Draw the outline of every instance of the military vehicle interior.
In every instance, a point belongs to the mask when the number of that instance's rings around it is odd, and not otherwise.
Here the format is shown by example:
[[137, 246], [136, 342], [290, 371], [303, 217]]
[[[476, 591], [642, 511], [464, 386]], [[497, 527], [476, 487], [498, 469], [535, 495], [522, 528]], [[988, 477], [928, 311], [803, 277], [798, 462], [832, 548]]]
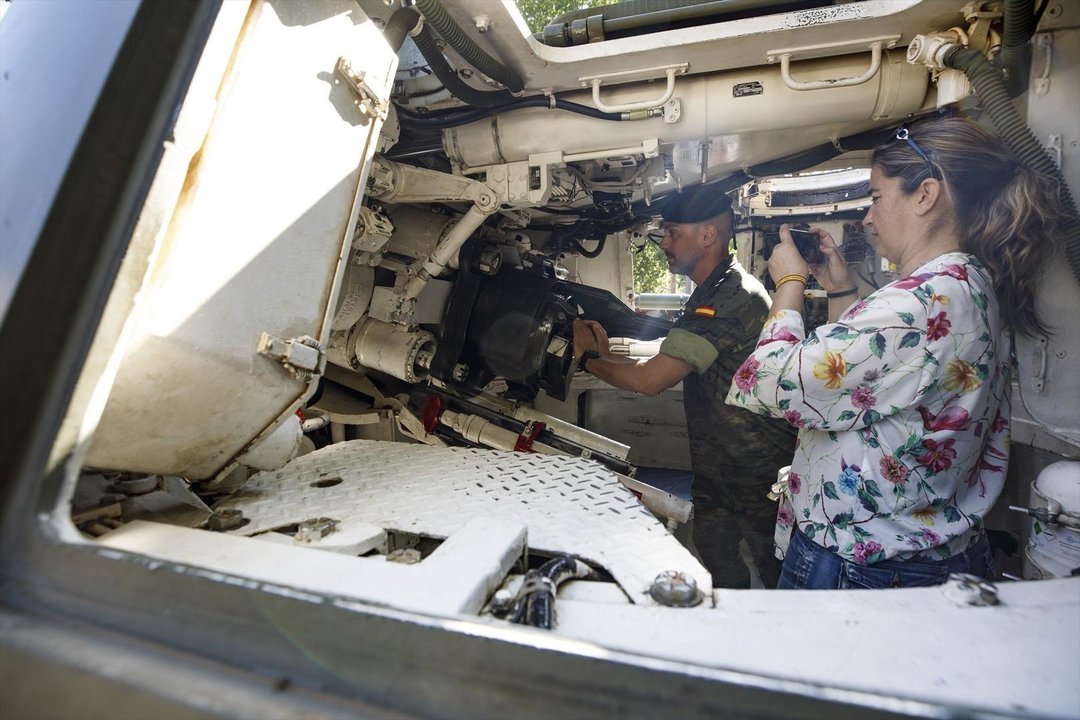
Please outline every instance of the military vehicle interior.
[[[613, 637], [639, 653], [657, 637], [624, 631], [647, 612], [655, 634], [686, 635], [697, 615], [745, 607], [714, 590], [708, 572], [678, 537], [692, 514], [685, 483], [690, 462], [679, 386], [651, 399], [610, 388], [573, 367], [572, 320], [599, 319], [626, 356], [653, 355], [690, 288], [644, 293], [635, 285], [634, 256], [647, 250], [665, 202], [678, 190], [704, 185], [732, 197], [737, 220], [731, 245], [743, 266], [767, 283], [766, 261], [781, 224], [822, 226], [836, 239], [866, 294], [898, 277], [868, 241], [860, 223], [869, 204], [869, 152], [907, 121], [937, 113], [962, 113], [991, 127], [999, 118], [962, 69], [942, 63], [948, 49], [963, 45], [999, 62], [1007, 53], [1006, 14], [1031, 4], [932, 0], [623, 3], [568, 12], [533, 30], [513, 2], [338, 0], [223, 3], [175, 121], [65, 421], [78, 427], [78, 451], [68, 460], [64, 494], [49, 520], [62, 540], [135, 563], [222, 578], [341, 607], [380, 607], [497, 625], [526, 624], [603, 644]], [[1020, 350], [1021, 373], [1014, 461], [1005, 495], [986, 524], [999, 533], [1000, 581], [1051, 578], [1057, 572], [1025, 555], [1032, 521], [1007, 506], [1031, 506], [1030, 485], [1043, 466], [1080, 456], [1080, 431], [1067, 401], [1079, 381], [1056, 350], [1079, 338], [1076, 313], [1062, 313], [1057, 336]], [[1080, 5], [1046, 1], [1028, 33], [1054, 36], [1055, 68], [1076, 62]], [[1044, 93], [1016, 87], [1027, 123], [1042, 141], [1075, 96], [1057, 76]], [[1048, 308], [1067, 307], [1078, 291], [1067, 262], [1046, 279]], [[809, 671], [750, 652], [747, 669], [804, 678]], [[1015, 67], [1051, 78], [1050, 58], [1034, 47]], [[809, 323], [825, 322], [825, 294], [812, 283], [807, 290]], [[1075, 161], [1063, 180], [1078, 189]], [[704, 635], [690, 662], [707, 657]], [[679, 655], [663, 641], [653, 653]]]

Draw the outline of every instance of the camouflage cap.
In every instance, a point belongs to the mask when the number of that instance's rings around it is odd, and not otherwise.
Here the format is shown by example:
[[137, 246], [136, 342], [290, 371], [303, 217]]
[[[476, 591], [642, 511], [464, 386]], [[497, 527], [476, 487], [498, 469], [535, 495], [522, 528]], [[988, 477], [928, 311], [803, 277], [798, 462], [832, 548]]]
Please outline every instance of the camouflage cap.
[[731, 200], [729, 196], [709, 186], [699, 186], [692, 189], [688, 189], [668, 197], [661, 211], [661, 216], [665, 222], [680, 223], [699, 223], [728, 212], [731, 208]]

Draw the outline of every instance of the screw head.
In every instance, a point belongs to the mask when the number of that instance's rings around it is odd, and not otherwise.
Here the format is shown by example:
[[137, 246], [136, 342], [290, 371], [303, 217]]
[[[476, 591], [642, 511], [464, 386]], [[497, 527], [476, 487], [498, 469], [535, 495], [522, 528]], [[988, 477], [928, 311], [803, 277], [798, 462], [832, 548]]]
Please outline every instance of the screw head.
[[692, 607], [701, 603], [703, 596], [698, 590], [696, 580], [687, 573], [669, 570], [664, 572], [657, 576], [649, 590], [649, 595], [660, 604], [672, 607]]

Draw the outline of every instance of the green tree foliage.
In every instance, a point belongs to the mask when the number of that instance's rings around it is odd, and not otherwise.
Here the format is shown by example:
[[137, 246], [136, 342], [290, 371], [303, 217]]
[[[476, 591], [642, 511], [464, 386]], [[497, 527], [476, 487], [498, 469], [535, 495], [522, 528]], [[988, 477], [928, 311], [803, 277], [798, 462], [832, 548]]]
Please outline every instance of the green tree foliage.
[[642, 249], [633, 251], [633, 269], [635, 293], [655, 293], [668, 291], [671, 275], [668, 269], [666, 257], [657, 245], [648, 241]]
[[549, 21], [562, 14], [578, 9], [600, 7], [613, 3], [609, 0], [517, 0], [517, 5], [532, 32], [540, 32]]

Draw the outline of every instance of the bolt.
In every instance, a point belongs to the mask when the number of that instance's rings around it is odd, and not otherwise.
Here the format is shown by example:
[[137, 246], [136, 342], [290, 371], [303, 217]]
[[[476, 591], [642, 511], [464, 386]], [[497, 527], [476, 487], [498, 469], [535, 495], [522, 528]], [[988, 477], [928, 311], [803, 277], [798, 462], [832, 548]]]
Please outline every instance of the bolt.
[[682, 572], [668, 570], [657, 576], [649, 590], [649, 595], [660, 604], [672, 607], [690, 607], [699, 604], [704, 597], [698, 590], [696, 580], [689, 574]]
[[466, 364], [458, 363], [452, 368], [451, 377], [455, 382], [463, 382], [467, 377], [469, 372], [469, 368]]
[[1061, 5], [1056, 4], [1048, 7], [1048, 8], [1045, 14], [1047, 18], [1055, 18], [1059, 17], [1062, 13], [1062, 9]]
[[327, 536], [336, 530], [337, 522], [329, 518], [321, 517], [306, 520], [300, 523], [295, 538], [298, 541], [307, 543], [316, 542]]
[[248, 523], [248, 520], [243, 517], [242, 511], [235, 509], [225, 509], [214, 513], [207, 519], [207, 528], [212, 531], [222, 532], [238, 528]]
[[487, 248], [481, 252], [479, 260], [479, 270], [486, 275], [492, 276], [498, 273], [502, 262], [502, 257], [498, 248]]
[[472, 70], [467, 68], [463, 68], [458, 71], [458, 73], [462, 78], [467, 79], [472, 78], [473, 74]]

